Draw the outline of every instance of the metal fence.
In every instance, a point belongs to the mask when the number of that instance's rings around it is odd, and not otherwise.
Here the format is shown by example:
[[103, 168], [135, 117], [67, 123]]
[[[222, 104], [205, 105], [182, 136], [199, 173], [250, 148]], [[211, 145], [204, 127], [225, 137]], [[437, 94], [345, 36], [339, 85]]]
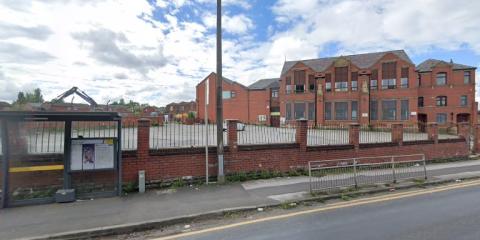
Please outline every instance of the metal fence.
[[363, 125], [361, 126], [360, 127], [360, 144], [365, 143], [379, 143], [392, 142], [392, 140], [391, 127], [384, 125]]
[[428, 140], [427, 127], [425, 124], [422, 124], [418, 123], [420, 124], [403, 125], [403, 140], [404, 142], [409, 141], [417, 141]]
[[138, 128], [137, 121], [129, 121], [127, 122], [123, 122], [121, 132], [122, 130], [122, 150], [136, 150], [137, 148], [137, 132]]
[[296, 127], [273, 127], [262, 125], [246, 125], [244, 129], [237, 131], [237, 140], [239, 145], [262, 144], [288, 143], [295, 143]]
[[309, 126], [307, 133], [307, 145], [310, 146], [338, 145], [343, 145], [349, 143], [349, 130], [348, 126], [338, 125], [323, 125], [321, 126]]
[[310, 183], [310, 192], [325, 191], [338, 188], [365, 185], [372, 185], [380, 183], [395, 182], [402, 179], [413, 179], [417, 178], [426, 179], [427, 175], [425, 156], [421, 154], [408, 155], [386, 156], [355, 158], [319, 161], [312, 161], [308, 163]]
[[[216, 146], [217, 132], [216, 125], [210, 124], [207, 125], [203, 124], [186, 124], [172, 122], [150, 127], [150, 149], [172, 148], [193, 147], [200, 147], [204, 146], [208, 143], [209, 146]], [[223, 133], [224, 145], [227, 145], [227, 134], [225, 130]]]

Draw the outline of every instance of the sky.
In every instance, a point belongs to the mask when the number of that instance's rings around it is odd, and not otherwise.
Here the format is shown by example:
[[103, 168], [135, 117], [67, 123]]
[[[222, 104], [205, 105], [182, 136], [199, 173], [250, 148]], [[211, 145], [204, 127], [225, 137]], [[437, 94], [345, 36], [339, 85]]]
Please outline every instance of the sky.
[[[47, 101], [76, 85], [101, 104], [122, 99], [162, 106], [175, 101], [195, 100], [195, 86], [211, 72], [215, 72], [216, 62], [215, 48], [216, 14], [216, 0], [4, 0], [0, 0], [0, 101], [15, 101], [18, 91], [30, 91], [40, 87]], [[279, 77], [284, 61], [388, 50], [405, 49], [413, 61], [418, 64], [430, 57], [480, 67], [480, 1], [466, 0], [223, 0], [223, 76], [247, 85], [263, 78]], [[478, 72], [476, 78], [477, 85], [480, 81]]]

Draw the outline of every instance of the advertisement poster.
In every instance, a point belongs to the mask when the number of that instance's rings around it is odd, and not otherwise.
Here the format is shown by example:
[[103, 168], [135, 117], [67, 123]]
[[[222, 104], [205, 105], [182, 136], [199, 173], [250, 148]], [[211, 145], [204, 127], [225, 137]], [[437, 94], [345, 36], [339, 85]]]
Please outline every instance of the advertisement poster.
[[71, 157], [71, 164], [70, 169], [74, 171], [85, 170], [108, 169], [114, 169], [114, 148], [113, 139], [78, 139], [72, 140]]

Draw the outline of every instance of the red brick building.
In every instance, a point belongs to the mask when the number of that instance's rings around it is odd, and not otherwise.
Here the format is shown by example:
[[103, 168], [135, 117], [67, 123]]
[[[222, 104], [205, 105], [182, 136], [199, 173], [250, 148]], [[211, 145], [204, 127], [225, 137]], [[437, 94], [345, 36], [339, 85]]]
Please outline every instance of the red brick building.
[[[222, 82], [223, 110], [223, 119], [237, 119], [244, 123], [265, 124], [271, 124], [272, 119], [271, 115], [273, 114], [273, 121], [279, 122], [279, 117], [280, 113], [279, 108], [279, 85], [278, 78], [266, 79], [259, 80], [248, 87], [244, 85], [224, 77]], [[196, 86], [196, 97], [198, 118], [202, 120], [205, 119], [205, 95], [208, 94], [208, 99], [207, 114], [209, 122], [216, 122], [216, 73], [211, 73]], [[204, 92], [207, 85], [208, 87], [208, 93]]]
[[[391, 51], [285, 62], [282, 70], [280, 84], [280, 109], [282, 121], [288, 122], [292, 120], [303, 118], [320, 125], [356, 122], [363, 124], [386, 124], [398, 122], [410, 123], [439, 121], [440, 125], [464, 121], [475, 122], [476, 105], [474, 101], [475, 91], [475, 68], [470, 66], [433, 60], [428, 60], [418, 66], [418, 75], [414, 64], [403, 50]], [[431, 81], [437, 78], [446, 78], [448, 82], [441, 85]], [[446, 101], [444, 97], [452, 100], [447, 104], [441, 101]], [[437, 98], [440, 105], [436, 106]]]
[[195, 114], [196, 110], [196, 103], [195, 101], [191, 101], [187, 102], [183, 101], [178, 103], [173, 102], [167, 105], [165, 110], [168, 115], [170, 120], [177, 119], [177, 120], [184, 119], [188, 116], [188, 114], [192, 112]]
[[439, 60], [430, 59], [419, 64], [417, 68], [418, 76], [418, 97], [419, 113], [418, 117], [419, 121], [427, 122], [436, 122], [440, 124], [454, 124], [460, 122], [467, 122], [476, 123], [478, 107], [475, 101], [475, 67], [454, 63], [453, 61], [447, 62]]

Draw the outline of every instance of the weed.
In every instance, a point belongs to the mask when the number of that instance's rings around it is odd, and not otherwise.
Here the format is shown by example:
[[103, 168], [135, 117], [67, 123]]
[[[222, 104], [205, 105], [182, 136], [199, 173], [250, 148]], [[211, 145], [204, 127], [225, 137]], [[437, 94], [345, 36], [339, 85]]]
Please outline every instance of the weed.
[[341, 194], [341, 199], [344, 201], [349, 201], [353, 198], [349, 195], [345, 194]]
[[137, 184], [134, 182], [129, 182], [125, 184], [123, 184], [123, 192], [126, 193], [131, 193], [136, 191], [137, 189]]
[[185, 186], [186, 184], [184, 180], [180, 178], [175, 180], [174, 180], [171, 185], [172, 188], [180, 188]]
[[293, 202], [283, 202], [280, 206], [281, 208], [285, 210], [290, 209], [297, 207], [297, 203]]

